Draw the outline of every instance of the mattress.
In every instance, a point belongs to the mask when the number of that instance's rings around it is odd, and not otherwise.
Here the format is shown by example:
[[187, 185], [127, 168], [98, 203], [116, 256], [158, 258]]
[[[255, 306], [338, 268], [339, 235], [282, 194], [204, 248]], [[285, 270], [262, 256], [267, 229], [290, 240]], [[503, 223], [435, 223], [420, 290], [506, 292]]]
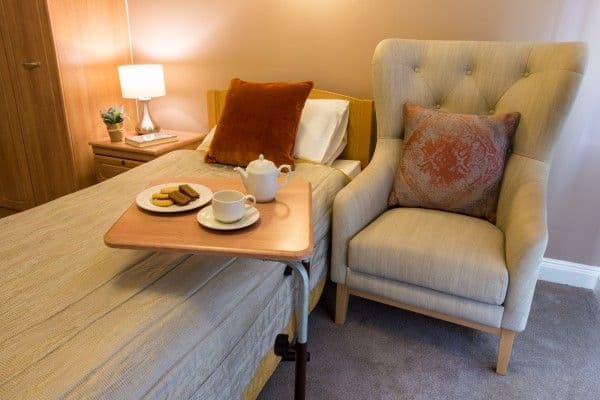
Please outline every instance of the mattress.
[[[274, 338], [290, 321], [297, 298], [299, 282], [296, 276], [284, 277], [281, 263], [245, 259], [110, 249], [103, 244], [102, 235], [129, 205], [137, 193], [158, 177], [213, 176], [235, 176], [230, 167], [204, 164], [201, 151], [183, 150], [173, 152], [99, 184], [2, 220], [0, 256], [0, 398], [38, 399], [43, 398], [178, 398], [219, 399], [240, 398], [264, 356], [272, 346]], [[313, 187], [313, 212], [315, 247], [311, 269], [311, 287], [324, 279], [327, 269], [330, 216], [333, 198], [346, 182], [346, 176], [336, 169], [316, 164], [299, 164], [294, 174], [310, 181]]]

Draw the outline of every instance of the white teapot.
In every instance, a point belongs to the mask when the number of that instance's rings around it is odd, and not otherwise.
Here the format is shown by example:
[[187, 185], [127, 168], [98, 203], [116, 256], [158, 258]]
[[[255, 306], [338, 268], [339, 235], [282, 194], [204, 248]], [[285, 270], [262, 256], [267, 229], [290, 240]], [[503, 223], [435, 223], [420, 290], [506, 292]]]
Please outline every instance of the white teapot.
[[[290, 165], [281, 165], [278, 169], [273, 162], [265, 159], [262, 153], [258, 159], [249, 163], [245, 170], [240, 167], [233, 168], [241, 175], [242, 180], [247, 191], [255, 197], [257, 202], [268, 202], [274, 200], [276, 195], [277, 191], [283, 187], [288, 183], [291, 171]], [[281, 185], [278, 181], [278, 177], [283, 174], [285, 175], [285, 180]], [[283, 172], [284, 169], [288, 169], [286, 173]]]

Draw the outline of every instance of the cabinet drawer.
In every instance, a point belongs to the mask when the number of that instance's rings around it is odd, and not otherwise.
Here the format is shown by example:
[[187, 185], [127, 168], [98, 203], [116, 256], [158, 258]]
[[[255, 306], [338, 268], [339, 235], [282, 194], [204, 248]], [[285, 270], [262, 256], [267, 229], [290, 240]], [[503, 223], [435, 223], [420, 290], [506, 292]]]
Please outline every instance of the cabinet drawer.
[[126, 171], [130, 169], [143, 164], [143, 162], [111, 157], [97, 155], [95, 156], [96, 174], [98, 181], [103, 181]]

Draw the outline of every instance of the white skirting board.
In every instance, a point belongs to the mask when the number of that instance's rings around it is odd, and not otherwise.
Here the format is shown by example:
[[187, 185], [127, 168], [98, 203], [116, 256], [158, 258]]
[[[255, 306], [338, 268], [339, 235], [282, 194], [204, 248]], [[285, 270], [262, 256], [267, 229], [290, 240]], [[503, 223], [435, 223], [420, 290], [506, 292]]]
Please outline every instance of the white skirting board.
[[544, 258], [540, 268], [539, 279], [546, 281], [594, 290], [600, 290], [600, 267], [597, 267], [560, 260], [548, 258]]

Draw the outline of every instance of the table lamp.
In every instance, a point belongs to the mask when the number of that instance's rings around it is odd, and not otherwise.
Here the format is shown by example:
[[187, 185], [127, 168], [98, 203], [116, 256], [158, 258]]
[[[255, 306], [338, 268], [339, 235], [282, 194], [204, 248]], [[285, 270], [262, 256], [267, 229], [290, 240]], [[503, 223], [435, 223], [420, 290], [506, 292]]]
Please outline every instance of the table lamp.
[[138, 134], [143, 134], [161, 131], [159, 127], [153, 120], [150, 114], [149, 107], [149, 100], [154, 97], [165, 96], [165, 89], [163, 65], [157, 64], [134, 64], [132, 65], [123, 65], [118, 68], [122, 97], [130, 99], [135, 99], [142, 103], [143, 114], [138, 123], [135, 129]]

